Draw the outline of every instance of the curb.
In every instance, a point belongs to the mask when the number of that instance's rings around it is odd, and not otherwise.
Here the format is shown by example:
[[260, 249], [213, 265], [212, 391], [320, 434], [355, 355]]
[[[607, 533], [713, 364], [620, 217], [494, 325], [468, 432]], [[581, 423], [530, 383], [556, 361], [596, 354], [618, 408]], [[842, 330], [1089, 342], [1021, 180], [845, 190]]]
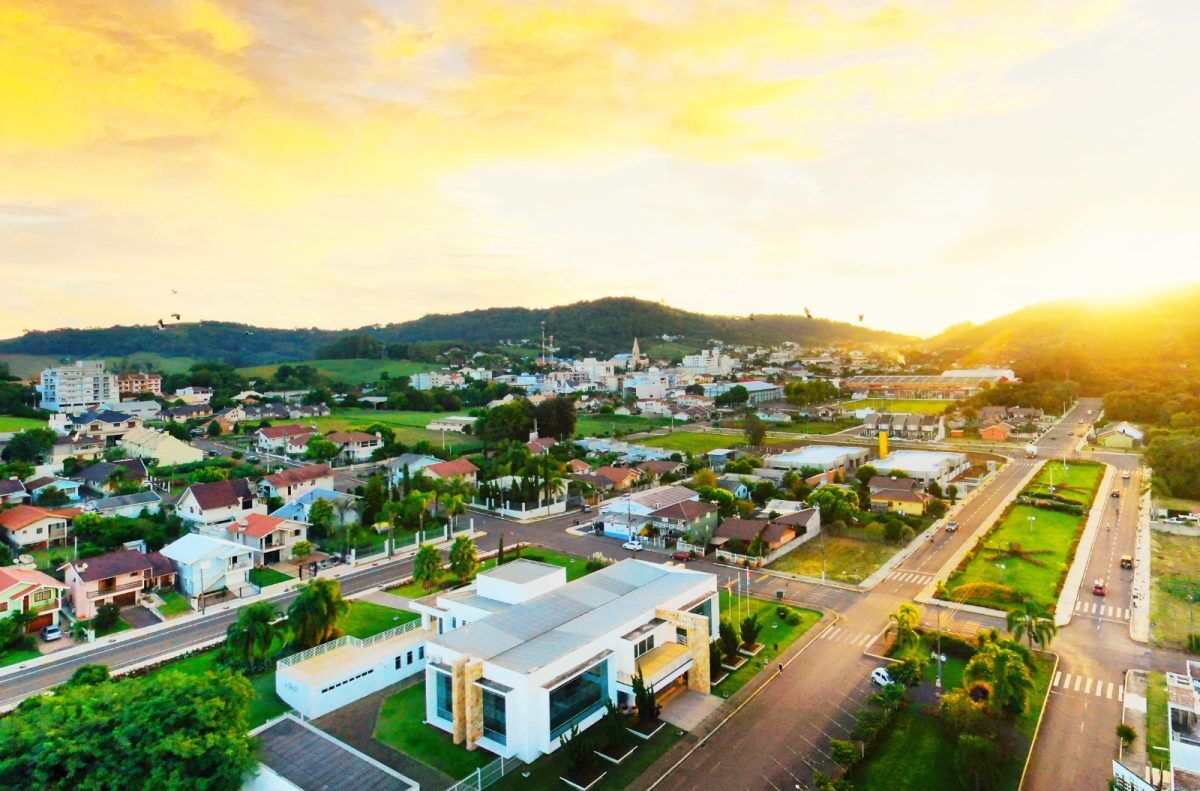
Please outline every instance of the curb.
[[1047, 688], [1039, 718], [1030, 745], [1018, 786], [1018, 791], [1024, 788], [1025, 781], [1036, 746], [1041, 727], [1045, 717], [1048, 706], [1050, 690], [1052, 689], [1053, 678], [1056, 672], [1060, 662], [1060, 657], [1057, 653], [1049, 652], [1055, 659], [1054, 664], [1050, 671], [1051, 684]]
[[1116, 468], [1104, 462], [1098, 462], [1104, 465], [1105, 472], [1098, 486], [1070, 567], [1064, 579], [1062, 589], [1055, 605], [1055, 624], [1060, 627], [1068, 625], [1073, 618], [1074, 606], [1078, 602], [1079, 587], [1082, 582], [1098, 532], [1117, 472]]

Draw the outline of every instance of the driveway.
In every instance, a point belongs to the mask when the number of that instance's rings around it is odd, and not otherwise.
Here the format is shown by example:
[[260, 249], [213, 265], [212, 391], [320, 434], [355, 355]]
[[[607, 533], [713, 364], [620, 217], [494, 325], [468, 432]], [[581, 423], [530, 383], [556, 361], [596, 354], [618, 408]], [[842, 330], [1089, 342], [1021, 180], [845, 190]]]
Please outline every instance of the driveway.
[[139, 605], [137, 606], [126, 607], [121, 610], [121, 618], [135, 628], [143, 628], [157, 624], [161, 622], [158, 618], [145, 607]]

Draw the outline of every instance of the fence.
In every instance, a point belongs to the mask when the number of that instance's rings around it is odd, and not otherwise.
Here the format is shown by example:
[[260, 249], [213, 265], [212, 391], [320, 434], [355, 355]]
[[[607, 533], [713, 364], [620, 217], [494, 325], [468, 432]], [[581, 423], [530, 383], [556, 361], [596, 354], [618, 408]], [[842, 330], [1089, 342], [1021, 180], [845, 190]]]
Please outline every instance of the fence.
[[359, 638], [352, 636], [345, 636], [293, 655], [278, 660], [277, 665], [284, 666], [291, 666], [347, 645], [366, 647], [421, 627], [421, 620], [415, 620], [366, 638]]
[[523, 761], [517, 757], [506, 758], [502, 757], [482, 767], [478, 768], [473, 774], [446, 789], [446, 791], [480, 791], [496, 782], [512, 771], [524, 765]]
[[756, 557], [734, 553], [726, 550], [718, 549], [716, 553], [718, 558], [732, 562], [739, 565], [764, 566], [787, 554], [816, 536], [820, 530], [812, 530], [779, 547], [762, 557]]

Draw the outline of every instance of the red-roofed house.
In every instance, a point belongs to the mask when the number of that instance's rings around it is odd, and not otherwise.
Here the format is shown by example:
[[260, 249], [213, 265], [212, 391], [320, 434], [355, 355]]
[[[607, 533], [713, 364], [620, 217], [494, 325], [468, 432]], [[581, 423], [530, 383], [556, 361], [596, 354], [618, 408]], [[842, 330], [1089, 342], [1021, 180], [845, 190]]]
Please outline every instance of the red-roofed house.
[[0, 526], [3, 530], [4, 538], [18, 551], [33, 549], [44, 549], [50, 546], [65, 544], [69, 533], [70, 516], [53, 510], [31, 505], [19, 505], [13, 508], [0, 512]]
[[340, 448], [339, 459], [347, 463], [357, 463], [371, 460], [372, 455], [375, 450], [383, 446], [383, 440], [379, 435], [358, 431], [351, 431], [347, 432], [333, 432], [325, 436], [326, 440], [335, 444]]
[[307, 538], [307, 525], [291, 520], [264, 514], [251, 514], [226, 526], [225, 538], [249, 547], [253, 550], [253, 559], [256, 566], [270, 565], [293, 558], [293, 545]]
[[639, 482], [643, 477], [643, 473], [636, 468], [604, 466], [594, 470], [594, 474], [610, 481], [615, 489], [627, 489]]
[[110, 603], [126, 606], [139, 604], [148, 592], [154, 589], [174, 587], [175, 571], [170, 561], [158, 552], [144, 553], [134, 550], [121, 550], [69, 563], [63, 567], [71, 608], [76, 617], [83, 619], [94, 618], [97, 608]]
[[275, 474], [267, 476], [259, 482], [259, 494], [264, 497], [280, 497], [287, 505], [311, 490], [319, 488], [333, 490], [335, 486], [334, 471], [326, 464], [313, 464], [300, 467], [289, 468]]
[[183, 520], [200, 529], [214, 527], [222, 530], [224, 525], [253, 513], [266, 513], [266, 505], [248, 481], [243, 478], [223, 481], [193, 484], [187, 488], [176, 503], [176, 514]]
[[421, 473], [426, 476], [435, 479], [448, 480], [454, 478], [460, 478], [472, 484], [477, 483], [477, 474], [480, 469], [466, 458], [461, 458], [432, 465], [422, 468]]
[[27, 628], [27, 632], [33, 632], [45, 626], [57, 624], [62, 593], [67, 587], [43, 572], [10, 567], [0, 567], [0, 617], [6, 617], [23, 612], [33, 614], [34, 618]]
[[526, 443], [527, 448], [535, 455], [545, 455], [549, 453], [550, 449], [558, 443], [552, 438], [538, 438]]
[[566, 463], [567, 470], [572, 473], [590, 473], [592, 468], [590, 464], [580, 459], [572, 459]]
[[290, 438], [302, 435], [310, 435], [314, 433], [313, 429], [299, 424], [289, 424], [277, 426], [271, 426], [260, 428], [255, 432], [256, 446], [262, 451], [282, 451]]
[[641, 470], [653, 480], [656, 480], [664, 475], [675, 474], [686, 471], [687, 467], [684, 463], [667, 460], [653, 460], [639, 464], [637, 468]]

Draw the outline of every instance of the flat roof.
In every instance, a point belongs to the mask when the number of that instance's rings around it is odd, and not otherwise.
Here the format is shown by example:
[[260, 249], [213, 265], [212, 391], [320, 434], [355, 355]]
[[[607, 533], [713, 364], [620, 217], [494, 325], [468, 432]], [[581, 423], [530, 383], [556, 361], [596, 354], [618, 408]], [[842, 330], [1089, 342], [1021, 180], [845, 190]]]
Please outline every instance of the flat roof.
[[964, 454], [947, 452], [912, 450], [897, 450], [890, 453], [887, 457], [869, 463], [880, 472], [889, 472], [897, 470], [903, 470], [907, 472], [934, 472], [947, 462], [954, 464], [960, 463], [966, 459]]
[[419, 789], [415, 782], [313, 726], [288, 716], [256, 733], [260, 747], [259, 759], [263, 765], [301, 789], [321, 789], [325, 791], [393, 791], [397, 789]]
[[525, 584], [563, 571], [562, 567], [553, 564], [521, 558], [508, 561], [504, 564], [480, 573], [479, 576], [485, 576], [489, 578], [519, 584]]
[[802, 466], [808, 465], [819, 466], [838, 463], [847, 456], [857, 456], [866, 453], [866, 449], [861, 447], [820, 445], [810, 445], [773, 456], [767, 462], [774, 462], [781, 461], [789, 463], [798, 463]]
[[313, 686], [342, 679], [360, 668], [373, 664], [381, 659], [425, 642], [432, 633], [428, 630], [416, 628], [387, 639], [365, 645], [360, 642], [351, 642], [292, 665], [277, 665], [277, 672]]

